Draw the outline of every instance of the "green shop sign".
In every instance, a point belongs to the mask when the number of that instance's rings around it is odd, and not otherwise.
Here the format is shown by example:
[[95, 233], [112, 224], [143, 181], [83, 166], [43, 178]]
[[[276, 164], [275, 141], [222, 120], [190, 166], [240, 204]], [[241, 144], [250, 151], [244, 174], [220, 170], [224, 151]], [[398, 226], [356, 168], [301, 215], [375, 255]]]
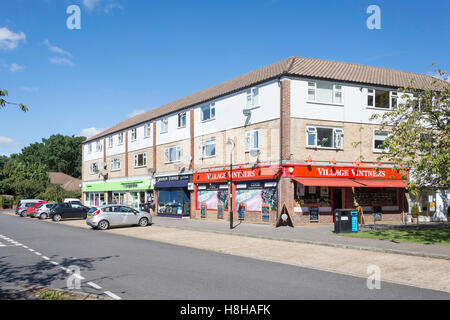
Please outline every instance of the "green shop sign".
[[83, 183], [83, 192], [119, 191], [140, 190], [146, 190], [153, 189], [152, 183], [152, 179], [143, 179], [145, 180], [126, 181], [95, 183], [90, 184], [88, 183]]

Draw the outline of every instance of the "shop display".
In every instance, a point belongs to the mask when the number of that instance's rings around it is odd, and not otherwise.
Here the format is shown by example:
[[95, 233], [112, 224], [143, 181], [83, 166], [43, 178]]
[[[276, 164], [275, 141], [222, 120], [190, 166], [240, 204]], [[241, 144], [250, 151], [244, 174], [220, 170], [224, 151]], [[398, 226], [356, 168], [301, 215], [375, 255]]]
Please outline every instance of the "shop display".
[[369, 206], [373, 206], [375, 204], [381, 204], [384, 206], [394, 206], [398, 205], [398, 188], [355, 188], [355, 192], [354, 194], [356, 202], [361, 206], [365, 207]]

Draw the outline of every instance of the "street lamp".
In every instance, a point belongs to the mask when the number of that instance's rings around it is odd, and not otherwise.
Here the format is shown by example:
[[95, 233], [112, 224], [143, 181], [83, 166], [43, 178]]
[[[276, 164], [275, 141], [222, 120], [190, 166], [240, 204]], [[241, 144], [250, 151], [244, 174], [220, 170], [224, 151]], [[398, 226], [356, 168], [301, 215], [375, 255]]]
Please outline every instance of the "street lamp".
[[232, 145], [232, 148], [230, 154], [230, 197], [230, 229], [233, 229], [233, 190], [232, 179], [233, 173], [232, 160], [232, 156], [235, 146], [235, 145], [234, 141], [230, 138], [228, 138], [226, 144], [228, 145]]

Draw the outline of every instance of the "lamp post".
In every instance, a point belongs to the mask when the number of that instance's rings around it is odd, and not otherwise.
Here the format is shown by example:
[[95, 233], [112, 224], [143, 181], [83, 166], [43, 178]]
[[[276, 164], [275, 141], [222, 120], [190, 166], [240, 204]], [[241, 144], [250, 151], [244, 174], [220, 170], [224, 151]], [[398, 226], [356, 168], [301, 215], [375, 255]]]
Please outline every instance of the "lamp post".
[[228, 145], [232, 145], [232, 148], [230, 154], [230, 198], [229, 196], [230, 202], [230, 229], [233, 229], [233, 188], [232, 181], [233, 171], [232, 156], [235, 146], [235, 145], [234, 141], [230, 138], [228, 138], [226, 144]]

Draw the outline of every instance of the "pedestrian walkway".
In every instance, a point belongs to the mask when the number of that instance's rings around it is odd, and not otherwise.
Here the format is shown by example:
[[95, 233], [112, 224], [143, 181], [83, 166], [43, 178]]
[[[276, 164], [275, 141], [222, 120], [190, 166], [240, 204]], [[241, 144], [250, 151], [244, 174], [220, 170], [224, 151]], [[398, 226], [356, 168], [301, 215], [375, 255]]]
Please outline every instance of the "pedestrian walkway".
[[316, 244], [341, 247], [406, 254], [438, 258], [450, 259], [450, 247], [437, 245], [427, 245], [418, 243], [396, 242], [385, 240], [354, 238], [342, 236], [333, 233], [334, 225], [317, 225], [275, 228], [274, 226], [261, 224], [239, 223], [239, 221], [234, 223], [234, 228], [230, 231], [229, 221], [195, 220], [197, 219], [180, 219], [154, 216], [153, 223], [158, 226], [178, 228], [189, 230], [213, 232], [269, 239]]

